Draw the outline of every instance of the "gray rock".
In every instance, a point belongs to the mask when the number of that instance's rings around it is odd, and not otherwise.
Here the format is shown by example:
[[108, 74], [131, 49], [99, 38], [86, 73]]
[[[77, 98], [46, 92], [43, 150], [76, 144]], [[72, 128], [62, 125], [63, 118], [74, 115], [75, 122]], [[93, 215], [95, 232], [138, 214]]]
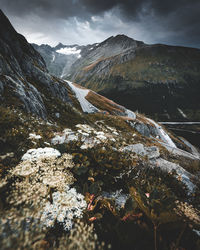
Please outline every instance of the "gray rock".
[[127, 146], [122, 150], [124, 151], [133, 152], [137, 154], [142, 156], [146, 156], [150, 159], [158, 158], [160, 155], [159, 150], [156, 146], [146, 147], [142, 144], [138, 143], [140, 144], [135, 144]]
[[132, 144], [134, 145], [129, 145], [124, 148], [123, 151], [133, 152], [142, 156], [145, 156], [146, 155], [146, 151], [144, 145], [142, 144]]
[[3, 94], [4, 88], [3, 82], [0, 81], [0, 96]]
[[153, 168], [158, 167], [163, 171], [169, 173], [173, 171], [176, 171], [177, 175], [177, 179], [178, 177], [187, 187], [189, 191], [189, 193], [192, 193], [194, 191], [195, 187], [196, 186], [192, 183], [191, 179], [195, 179], [195, 176], [191, 174], [179, 165], [168, 161], [164, 159], [160, 158], [156, 159], [152, 159], [150, 162], [150, 166]]
[[159, 157], [160, 155], [159, 148], [155, 146], [150, 146], [152, 147], [145, 147], [147, 154], [147, 155], [149, 159], [154, 159]]
[[152, 126], [149, 126], [148, 124], [137, 122], [131, 122], [130, 125], [134, 128], [141, 134], [145, 136], [150, 137], [152, 136], [155, 137], [158, 135], [156, 128]]

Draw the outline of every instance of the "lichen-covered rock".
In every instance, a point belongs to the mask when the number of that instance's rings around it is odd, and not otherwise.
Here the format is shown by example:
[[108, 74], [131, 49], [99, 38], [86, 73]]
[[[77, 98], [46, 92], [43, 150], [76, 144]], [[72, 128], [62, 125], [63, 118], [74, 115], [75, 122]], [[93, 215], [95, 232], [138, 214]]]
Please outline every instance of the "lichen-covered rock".
[[195, 188], [195, 186], [192, 182], [192, 180], [196, 179], [195, 176], [194, 176], [179, 165], [161, 158], [157, 158], [159, 159], [152, 159], [150, 162], [151, 166], [154, 167], [158, 167], [163, 171], [167, 171], [165, 172], [171, 173], [174, 171], [176, 172], [177, 176], [178, 179], [184, 183], [187, 187], [190, 193], [193, 193]]
[[143, 156], [147, 156], [150, 159], [154, 158], [158, 158], [160, 156], [159, 149], [159, 148], [155, 146], [147, 147], [146, 147], [142, 144], [132, 144], [134, 145], [129, 145], [124, 148], [123, 151], [134, 152], [139, 155]]

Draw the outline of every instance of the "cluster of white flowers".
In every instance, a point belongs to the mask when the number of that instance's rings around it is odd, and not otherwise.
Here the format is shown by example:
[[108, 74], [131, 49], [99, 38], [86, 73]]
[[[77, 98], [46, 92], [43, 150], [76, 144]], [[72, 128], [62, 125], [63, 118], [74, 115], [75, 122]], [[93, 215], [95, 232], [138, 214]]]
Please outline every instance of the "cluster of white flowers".
[[12, 189], [9, 196], [7, 197], [7, 201], [14, 206], [19, 204], [34, 205], [34, 207], [43, 206], [44, 201], [46, 204], [46, 200], [52, 193], [52, 189], [55, 189], [59, 191], [63, 191], [67, 185], [73, 184], [75, 179], [69, 169], [73, 168], [74, 164], [72, 160], [72, 155], [64, 153], [60, 158], [55, 157], [45, 158], [42, 157], [38, 159], [30, 161], [31, 160], [25, 160], [19, 163], [15, 168], [10, 171], [12, 176], [17, 176], [21, 177], [21, 180], [17, 179], [17, 181], [13, 184]]
[[73, 133], [75, 132], [70, 129], [64, 129], [62, 133], [55, 133], [55, 137], [53, 138], [52, 138], [51, 142], [53, 145], [67, 143], [71, 141], [76, 141], [78, 140], [78, 136], [77, 136]]
[[43, 213], [41, 218], [41, 222], [46, 226], [48, 227], [52, 227], [56, 221], [62, 224], [63, 226], [66, 231], [71, 229], [73, 224], [72, 223], [73, 218], [80, 218], [82, 214], [82, 212], [87, 206], [87, 204], [85, 200], [83, 195], [76, 192], [75, 188], [69, 188], [69, 186], [67, 186], [65, 190], [65, 192], [60, 192], [58, 191], [53, 193], [52, 198], [53, 196], [53, 200], [52, 205], [49, 201], [44, 208]]
[[38, 140], [42, 138], [41, 135], [37, 135], [34, 133], [29, 133], [29, 138], [27, 139], [33, 140], [31, 139], [35, 140]]
[[71, 141], [77, 141], [81, 136], [81, 141], [83, 142], [82, 146], [79, 148], [83, 149], [92, 148], [97, 145], [103, 142], [106, 142], [107, 140], [115, 142], [117, 138], [114, 138], [120, 134], [116, 131], [116, 129], [110, 127], [106, 127], [101, 125], [101, 131], [98, 131], [92, 127], [88, 125], [84, 124], [78, 124], [76, 125], [77, 131], [73, 131], [70, 129], [66, 129], [61, 133], [56, 133], [54, 138], [50, 141], [53, 145], [67, 143]]
[[36, 160], [40, 158], [45, 158], [56, 157], [61, 156], [60, 152], [57, 150], [53, 148], [47, 147], [45, 148], [30, 149], [23, 155], [22, 160], [22, 161], [27, 160]]

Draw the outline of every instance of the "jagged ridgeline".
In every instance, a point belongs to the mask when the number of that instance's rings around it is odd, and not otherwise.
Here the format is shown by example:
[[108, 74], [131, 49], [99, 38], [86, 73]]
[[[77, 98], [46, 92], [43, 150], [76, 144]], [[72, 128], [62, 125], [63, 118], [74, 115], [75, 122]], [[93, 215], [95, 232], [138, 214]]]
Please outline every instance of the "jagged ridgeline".
[[[0, 10], [0, 199], [0, 249], [141, 249], [145, 250], [154, 249], [200, 249], [200, 207], [200, 184], [199, 180], [200, 158], [199, 151], [185, 140], [176, 136], [169, 132], [162, 126], [141, 114], [132, 111], [92, 91], [74, 83], [60, 79], [50, 74], [41, 55], [28, 43], [24, 37], [16, 32], [5, 15]], [[143, 43], [129, 39], [124, 44], [125, 51], [129, 46], [142, 47]], [[79, 48], [71, 49], [81, 61]], [[61, 43], [55, 51], [64, 49]], [[119, 52], [113, 43], [113, 52]]]

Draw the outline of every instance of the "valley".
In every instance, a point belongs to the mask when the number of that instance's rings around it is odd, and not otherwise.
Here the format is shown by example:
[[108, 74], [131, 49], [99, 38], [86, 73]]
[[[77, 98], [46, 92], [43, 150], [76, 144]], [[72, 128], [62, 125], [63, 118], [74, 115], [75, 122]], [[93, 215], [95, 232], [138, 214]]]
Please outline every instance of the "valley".
[[200, 122], [160, 122], [160, 124], [163, 124], [170, 130], [178, 136], [180, 136], [187, 139], [189, 142], [199, 148], [200, 148]]

